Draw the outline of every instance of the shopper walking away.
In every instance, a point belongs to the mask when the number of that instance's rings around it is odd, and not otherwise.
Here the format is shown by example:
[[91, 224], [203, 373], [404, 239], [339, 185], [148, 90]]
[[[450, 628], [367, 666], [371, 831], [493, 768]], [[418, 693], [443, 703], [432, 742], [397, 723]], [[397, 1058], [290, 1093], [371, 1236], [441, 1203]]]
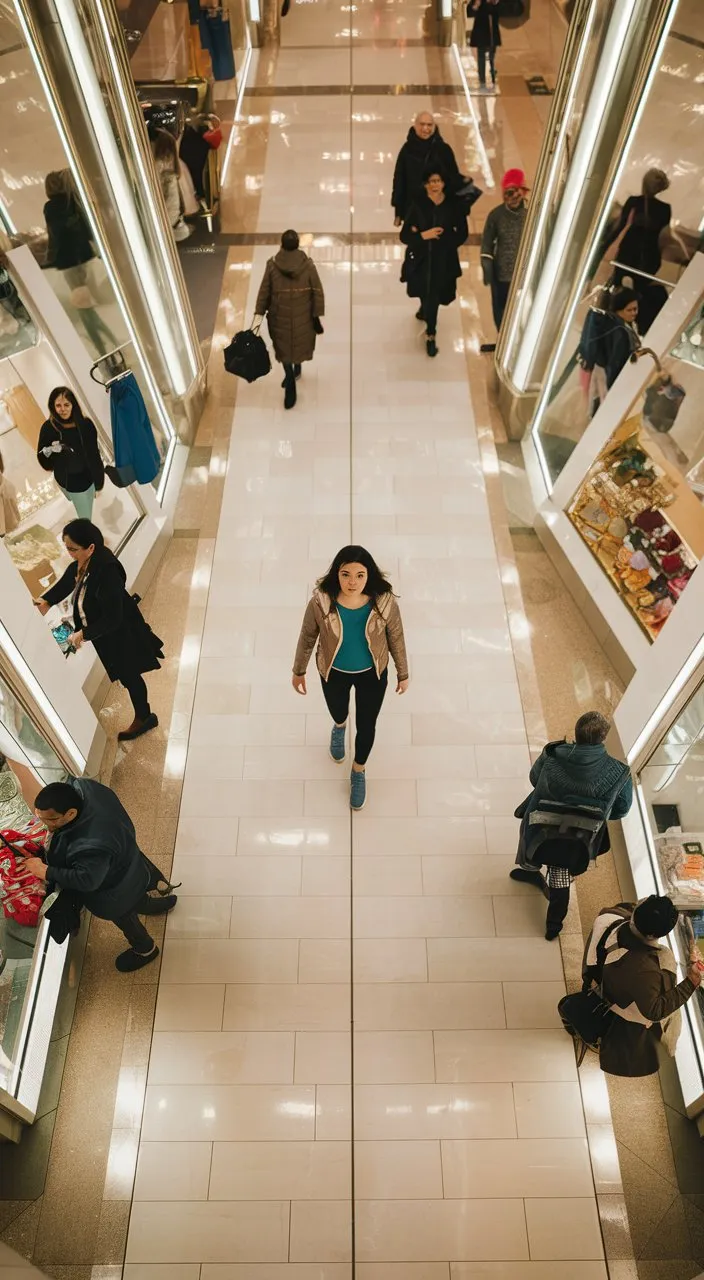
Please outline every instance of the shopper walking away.
[[131, 726], [117, 734], [120, 741], [134, 740], [158, 726], [157, 715], [151, 711], [143, 673], [159, 669], [163, 653], [163, 643], [150, 629], [139, 608], [139, 597], [129, 594], [125, 587], [126, 575], [122, 564], [105, 545], [102, 531], [88, 520], [76, 519], [66, 525], [63, 531], [63, 542], [73, 562], [55, 585], [33, 603], [44, 615], [51, 606], [69, 600], [74, 631], [69, 639], [75, 649], [91, 641], [111, 681], [119, 681], [127, 690], [133, 705], [134, 717]]
[[365, 766], [374, 742], [377, 719], [387, 690], [389, 653], [393, 659], [397, 674], [396, 694], [403, 694], [408, 687], [409, 673], [401, 615], [392, 588], [368, 551], [359, 545], [349, 545], [338, 552], [326, 574], [320, 579], [306, 609], [294, 659], [292, 685], [299, 694], [306, 694], [306, 672], [313, 649], [317, 643], [316, 661], [326, 703], [333, 719], [329, 753], [336, 762], [345, 761], [345, 737], [351, 690], [355, 689], [356, 735], [350, 787], [350, 806], [356, 810], [362, 809], [366, 799]]
[[587, 312], [578, 350], [578, 359], [582, 369], [591, 417], [595, 415], [610, 388], [629, 359], [642, 345], [640, 335], [636, 326], [639, 308], [637, 293], [631, 288], [620, 288], [610, 297], [608, 313], [593, 307]]
[[619, 286], [628, 268], [656, 276], [662, 262], [660, 238], [670, 225], [672, 210], [669, 204], [657, 198], [659, 194], [667, 190], [670, 184], [667, 174], [661, 169], [651, 168], [643, 176], [641, 195], [628, 197], [617, 220], [609, 225], [599, 249], [599, 257], [603, 258], [613, 244], [623, 235], [618, 251], [619, 266], [614, 269], [612, 283]]
[[456, 197], [446, 195], [443, 177], [438, 173], [431, 173], [426, 180], [424, 193], [411, 206], [401, 232], [401, 240], [408, 246], [400, 279], [406, 283], [408, 296], [420, 299], [420, 307], [415, 317], [426, 322], [426, 353], [432, 357], [437, 355], [436, 333], [438, 312], [441, 305], [449, 305], [456, 297], [456, 283], [461, 274], [458, 247], [468, 239], [467, 217]]
[[499, 20], [499, 0], [469, 0], [466, 10], [468, 18], [474, 18], [469, 44], [476, 51], [477, 68], [480, 87], [483, 91], [487, 91], [486, 72], [487, 60], [489, 65], [492, 88], [496, 85], [495, 49], [501, 46], [501, 38]]
[[[677, 983], [677, 964], [672, 951], [662, 940], [675, 928], [679, 914], [670, 898], [653, 894], [637, 903], [618, 904], [599, 913], [588, 938], [583, 961], [584, 989], [599, 989], [613, 1016], [600, 1044], [600, 1066], [605, 1071], [618, 1076], [639, 1077], [656, 1073], [659, 1068], [659, 1045], [673, 1057], [682, 1024], [680, 1010], [700, 985], [701, 972], [692, 953], [685, 978]], [[597, 955], [598, 945], [605, 954], [601, 964]]]
[[79, 201], [70, 170], [49, 172], [45, 180], [45, 192], [48, 198], [43, 210], [48, 238], [46, 266], [60, 270], [69, 289], [69, 303], [78, 312], [88, 340], [99, 354], [106, 354], [118, 345], [117, 338], [98, 312], [97, 303], [91, 290], [88, 265], [97, 255], [88, 221]]
[[452, 148], [442, 137], [430, 112], [422, 112], [417, 115], [397, 158], [394, 173], [391, 202], [395, 216], [395, 226], [400, 227], [407, 218], [412, 204], [423, 195], [424, 186], [431, 172], [439, 173], [443, 178], [449, 194], [454, 194], [463, 184], [465, 180], [460, 173]]
[[54, 478], [68, 500], [72, 502], [78, 516], [87, 520], [91, 519], [96, 491], [101, 491], [104, 485], [105, 471], [99, 449], [97, 431], [91, 419], [84, 416], [73, 392], [67, 386], [53, 389], [48, 402], [49, 416], [40, 429], [37, 451], [38, 461], [44, 470], [53, 472]]
[[31, 873], [46, 881], [48, 893], [59, 889], [74, 895], [79, 905], [90, 910], [94, 916], [114, 922], [127, 939], [130, 948], [116, 957], [115, 966], [121, 972], [133, 972], [156, 959], [160, 950], [140, 920], [139, 915], [162, 915], [173, 909], [177, 901], [176, 894], [151, 899], [147, 893], [162, 877], [139, 849], [133, 822], [115, 794], [97, 781], [72, 777], [66, 782], [49, 783], [35, 798], [35, 812], [51, 833], [46, 865], [40, 858], [27, 859], [26, 866]]
[[[504, 203], [491, 210], [487, 218], [482, 235], [480, 254], [484, 284], [491, 289], [492, 311], [497, 334], [500, 329], [516, 264], [521, 238], [527, 215], [527, 189], [525, 171], [515, 168], [505, 171], [501, 183]], [[483, 353], [495, 350], [495, 342], [481, 345]]]
[[561, 867], [550, 866], [545, 877], [541, 872], [541, 862], [529, 859], [528, 841], [535, 836], [529, 817], [547, 801], [579, 808], [596, 809], [601, 816], [601, 826], [597, 833], [596, 853], [608, 852], [610, 846], [606, 821], [621, 818], [630, 811], [633, 795], [631, 775], [627, 765], [608, 755], [604, 743], [611, 726], [607, 718], [595, 711], [589, 711], [576, 720], [574, 743], [563, 740], [548, 743], [528, 774], [534, 790], [517, 810], [515, 816], [522, 818], [515, 867], [510, 873], [511, 878], [533, 884], [548, 897], [545, 938], [550, 941], [558, 936], [568, 909], [570, 892], [570, 874]]
[[266, 315], [276, 358], [284, 366], [284, 408], [289, 409], [295, 405], [297, 397], [296, 380], [300, 377], [302, 363], [313, 359], [317, 335], [324, 333], [321, 320], [325, 312], [324, 292], [315, 264], [299, 246], [299, 236], [295, 230], [286, 230], [281, 237], [281, 248], [276, 255], [268, 260], [256, 303], [255, 323]]

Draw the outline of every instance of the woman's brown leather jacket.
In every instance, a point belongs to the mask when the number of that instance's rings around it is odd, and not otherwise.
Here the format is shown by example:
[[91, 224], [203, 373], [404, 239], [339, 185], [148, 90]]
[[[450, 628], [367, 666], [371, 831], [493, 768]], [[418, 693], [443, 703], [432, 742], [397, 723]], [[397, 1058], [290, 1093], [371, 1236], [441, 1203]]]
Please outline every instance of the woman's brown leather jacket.
[[[304, 675], [317, 640], [316, 663], [321, 676], [327, 680], [342, 641], [342, 626], [339, 614], [330, 596], [316, 588], [306, 608], [294, 659], [293, 674], [300, 676]], [[401, 615], [396, 599], [392, 593], [388, 592], [375, 599], [364, 630], [378, 678], [388, 666], [389, 652], [393, 658], [399, 682], [408, 679], [408, 664]]]

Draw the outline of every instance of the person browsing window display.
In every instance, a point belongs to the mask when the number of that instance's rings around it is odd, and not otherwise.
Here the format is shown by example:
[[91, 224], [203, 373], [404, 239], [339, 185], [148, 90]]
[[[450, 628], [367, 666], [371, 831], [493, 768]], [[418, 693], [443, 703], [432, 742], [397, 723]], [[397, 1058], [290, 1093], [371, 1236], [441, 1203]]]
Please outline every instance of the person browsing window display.
[[103, 490], [105, 475], [104, 466], [99, 450], [97, 432], [92, 420], [84, 416], [73, 392], [68, 387], [60, 387], [51, 392], [48, 403], [49, 416], [40, 429], [37, 451], [37, 459], [44, 470], [53, 473], [56, 482], [66, 498], [71, 501], [79, 518], [90, 520], [96, 492]]
[[408, 686], [408, 666], [400, 611], [391, 587], [367, 549], [351, 544], [338, 552], [326, 574], [320, 579], [306, 609], [295, 655], [292, 680], [293, 688], [302, 695], [306, 695], [306, 670], [317, 640], [316, 660], [326, 703], [333, 719], [329, 751], [333, 760], [340, 764], [346, 758], [345, 738], [351, 690], [355, 688], [356, 734], [350, 785], [350, 805], [353, 810], [362, 809], [366, 799], [365, 767], [375, 739], [376, 723], [387, 690], [389, 653], [393, 659], [397, 676], [396, 693], [403, 694]]
[[151, 630], [138, 607], [139, 598], [127, 593], [125, 569], [105, 544], [101, 530], [88, 520], [76, 519], [66, 525], [63, 531], [63, 541], [72, 563], [58, 582], [33, 603], [45, 615], [51, 606], [70, 598], [72, 624], [75, 629], [68, 639], [75, 650], [91, 641], [111, 681], [119, 681], [128, 691], [134, 710], [134, 719], [129, 727], [117, 734], [120, 741], [133, 740], [158, 726], [157, 715], [151, 711], [144, 673], [159, 669], [163, 643]]

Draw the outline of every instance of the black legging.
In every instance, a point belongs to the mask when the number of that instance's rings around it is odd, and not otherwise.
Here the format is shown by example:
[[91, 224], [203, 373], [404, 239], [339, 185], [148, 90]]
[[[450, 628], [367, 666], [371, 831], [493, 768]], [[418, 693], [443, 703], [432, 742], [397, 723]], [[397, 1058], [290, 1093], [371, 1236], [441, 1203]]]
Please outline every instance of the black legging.
[[354, 761], [360, 765], [366, 764], [375, 739], [376, 722], [385, 696], [388, 680], [388, 668], [377, 678], [375, 667], [351, 674], [332, 667], [327, 680], [320, 678], [326, 703], [335, 723], [340, 726], [348, 719], [351, 690], [354, 686], [356, 698], [355, 707], [356, 729]]
[[126, 689], [132, 702], [136, 719], [142, 721], [146, 719], [150, 714], [150, 707], [146, 683], [141, 675], [136, 675], [128, 681], [121, 681]]
[[437, 319], [440, 305], [438, 300], [437, 295], [431, 294], [422, 299], [421, 305], [423, 318], [426, 323], [426, 328], [428, 335], [435, 336], [437, 328]]

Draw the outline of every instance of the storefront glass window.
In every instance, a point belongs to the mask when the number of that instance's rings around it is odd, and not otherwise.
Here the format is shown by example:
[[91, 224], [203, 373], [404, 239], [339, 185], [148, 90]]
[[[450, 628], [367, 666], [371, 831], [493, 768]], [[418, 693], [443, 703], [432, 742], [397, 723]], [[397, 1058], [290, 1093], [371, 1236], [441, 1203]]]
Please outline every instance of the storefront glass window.
[[[46, 833], [33, 814], [34, 798], [43, 784], [65, 778], [66, 771], [53, 749], [43, 738], [6, 682], [0, 676], [0, 833], [12, 831], [43, 843]], [[29, 977], [40, 932], [40, 921], [27, 922], [27, 916], [36, 915], [35, 907], [18, 886], [14, 857], [3, 842], [0, 851], [0, 1087], [8, 1088], [23, 1025]]]
[[[693, 940], [700, 958], [704, 962], [704, 687], [700, 686], [669, 730], [641, 771], [640, 780], [646, 812], [664, 891], [670, 895], [681, 914], [678, 930], [682, 958], [686, 960]], [[696, 1009], [701, 1033], [704, 1029], [704, 998], [700, 988], [690, 1006]]]
[[[570, 505], [567, 514], [650, 639], [656, 638], [680, 598], [704, 553], [704, 426], [700, 412], [704, 396], [704, 367], [672, 353], [654, 373], [645, 390], [599, 454]], [[696, 333], [693, 322], [685, 332]], [[686, 350], [682, 342], [674, 350]]]

